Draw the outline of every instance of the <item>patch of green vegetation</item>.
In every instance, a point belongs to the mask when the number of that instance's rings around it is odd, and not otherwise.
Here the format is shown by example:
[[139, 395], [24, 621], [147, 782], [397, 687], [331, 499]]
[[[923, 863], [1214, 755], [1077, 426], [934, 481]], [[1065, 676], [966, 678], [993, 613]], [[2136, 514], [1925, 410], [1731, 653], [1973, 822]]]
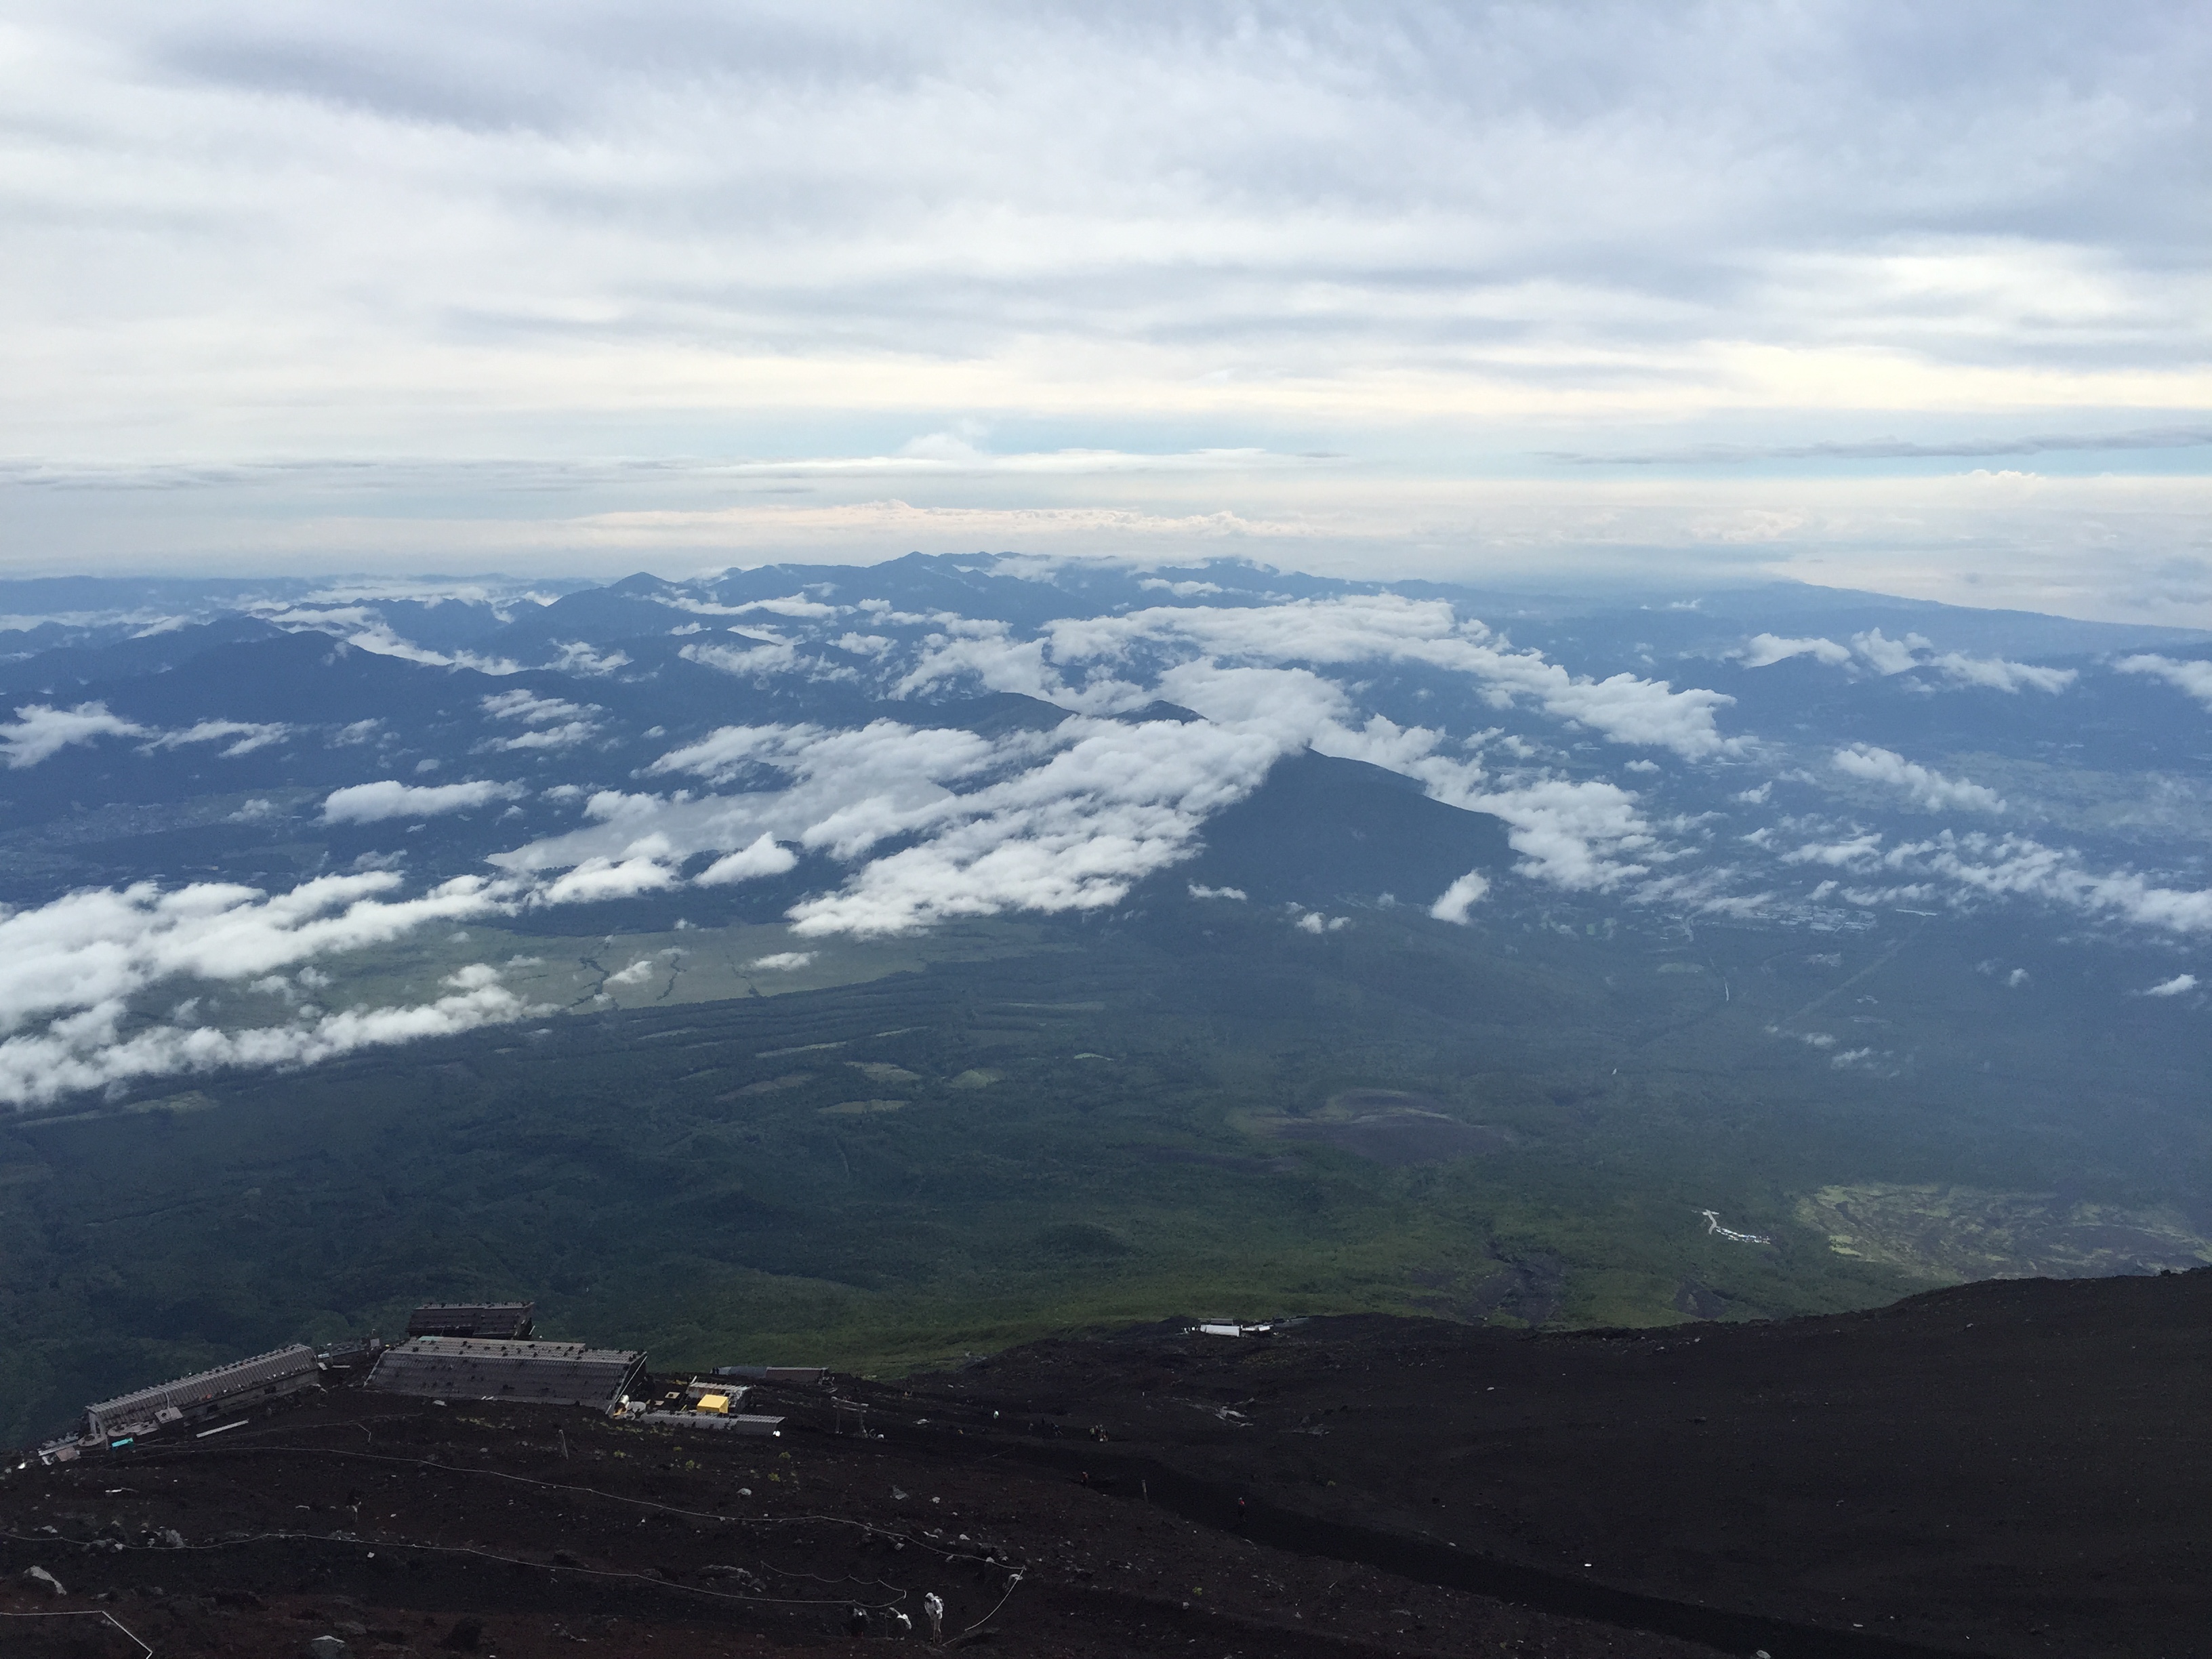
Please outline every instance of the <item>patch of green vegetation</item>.
[[859, 1072], [872, 1083], [897, 1085], [918, 1083], [923, 1080], [918, 1074], [903, 1067], [886, 1062], [876, 1061], [849, 1061], [848, 1065]]
[[2065, 1201], [2054, 1194], [1998, 1193], [1955, 1186], [1869, 1184], [1826, 1186], [1798, 1200], [1794, 1214], [1804, 1226], [1824, 1232], [1837, 1255], [1886, 1265], [1939, 1284], [1989, 1278], [2101, 1275], [2155, 1266], [2185, 1270], [2212, 1262], [2212, 1243], [2197, 1235], [2177, 1210]]

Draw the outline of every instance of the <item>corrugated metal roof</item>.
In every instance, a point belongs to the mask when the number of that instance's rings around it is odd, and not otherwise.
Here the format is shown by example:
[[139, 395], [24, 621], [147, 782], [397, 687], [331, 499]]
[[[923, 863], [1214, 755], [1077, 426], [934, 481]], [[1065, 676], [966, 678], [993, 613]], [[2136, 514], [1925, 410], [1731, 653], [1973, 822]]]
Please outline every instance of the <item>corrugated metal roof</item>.
[[631, 1415], [624, 1420], [641, 1425], [695, 1428], [745, 1436], [768, 1437], [776, 1434], [786, 1419], [779, 1415], [649, 1411]]
[[407, 1334], [410, 1337], [428, 1334], [501, 1339], [523, 1339], [528, 1336], [534, 1316], [534, 1301], [497, 1304], [436, 1304], [419, 1305], [408, 1319]]
[[775, 1383], [811, 1384], [819, 1382], [825, 1373], [824, 1368], [751, 1365], [730, 1365], [714, 1368], [712, 1375], [717, 1377], [733, 1378]]
[[88, 1425], [97, 1434], [113, 1423], [152, 1419], [155, 1413], [171, 1408], [188, 1413], [210, 1403], [315, 1374], [317, 1367], [313, 1349], [303, 1344], [295, 1345], [97, 1403], [87, 1407]]
[[644, 1364], [644, 1352], [591, 1348], [581, 1343], [505, 1340], [425, 1336], [387, 1350], [368, 1381], [372, 1389], [422, 1397], [501, 1400], [528, 1403], [583, 1405], [611, 1412]]

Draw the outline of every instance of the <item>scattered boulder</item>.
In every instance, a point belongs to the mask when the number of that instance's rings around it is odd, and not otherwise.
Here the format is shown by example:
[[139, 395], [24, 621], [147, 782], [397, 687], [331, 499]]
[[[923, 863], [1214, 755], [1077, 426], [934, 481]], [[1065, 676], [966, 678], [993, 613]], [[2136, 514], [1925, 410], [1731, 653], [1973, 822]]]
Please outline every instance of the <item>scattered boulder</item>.
[[305, 1650], [309, 1659], [343, 1659], [349, 1650], [347, 1644], [337, 1635], [325, 1634], [313, 1638], [306, 1644]]
[[55, 1597], [67, 1594], [60, 1582], [44, 1568], [34, 1565], [27, 1570], [23, 1576], [35, 1583], [44, 1585]]

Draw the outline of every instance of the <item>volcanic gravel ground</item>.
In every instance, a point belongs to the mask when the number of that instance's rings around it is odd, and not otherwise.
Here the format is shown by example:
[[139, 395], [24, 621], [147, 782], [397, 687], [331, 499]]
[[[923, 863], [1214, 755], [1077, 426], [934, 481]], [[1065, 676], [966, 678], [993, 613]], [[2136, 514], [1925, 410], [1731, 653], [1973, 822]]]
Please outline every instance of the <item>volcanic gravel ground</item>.
[[1534, 1337], [1431, 1322], [1370, 1318], [1315, 1321], [1266, 1338], [1209, 1338], [1167, 1330], [1018, 1349], [958, 1374], [909, 1382], [915, 1413], [973, 1428], [994, 1410], [1036, 1449], [1103, 1473], [1141, 1467], [1184, 1512], [1272, 1542], [1389, 1561], [1399, 1572], [1781, 1658], [1921, 1650], [2166, 1659], [2212, 1653], [2212, 1270], [2122, 1279], [1994, 1282], [1931, 1293], [1866, 1314], [1797, 1321]]
[[1764, 1650], [1778, 1659], [1911, 1659], [1940, 1653], [2180, 1659], [2210, 1652], [2212, 1271], [2152, 1279], [1978, 1285], [1838, 1319], [1543, 1337], [1380, 1317], [1316, 1321], [1263, 1338], [1202, 1338], [1176, 1324], [1097, 1340], [1037, 1343], [942, 1376], [755, 1390], [745, 1408], [787, 1414], [781, 1439], [621, 1425], [580, 1410], [398, 1400], [331, 1375], [331, 1386], [207, 1439], [183, 1436], [0, 1476], [0, 1639], [6, 1655], [297, 1656], [326, 1633], [356, 1654], [754, 1654], [855, 1641], [924, 1641], [922, 1596], [943, 1597], [946, 1642], [1015, 1654], [1344, 1656], [1382, 1652], [1664, 1659]]
[[[923, 1595], [942, 1596], [947, 1642], [1036, 1655], [1328, 1656], [1484, 1650], [1557, 1659], [1710, 1659], [1711, 1650], [1524, 1610], [1364, 1566], [1267, 1547], [1146, 1500], [1000, 1454], [978, 1436], [909, 1447], [860, 1435], [849, 1413], [842, 1435], [799, 1426], [838, 1421], [823, 1390], [748, 1401], [797, 1414], [780, 1440], [624, 1426], [580, 1411], [406, 1401], [341, 1386], [213, 1439], [143, 1446], [11, 1473], [0, 1490], [0, 1612], [91, 1615], [0, 1620], [0, 1649], [10, 1655], [209, 1655], [295, 1659], [316, 1635], [337, 1635], [354, 1654], [570, 1655], [582, 1644], [621, 1655], [745, 1655], [851, 1641], [854, 1608], [871, 1614], [860, 1640], [926, 1641]], [[64, 1597], [21, 1576], [35, 1563], [62, 1582]]]

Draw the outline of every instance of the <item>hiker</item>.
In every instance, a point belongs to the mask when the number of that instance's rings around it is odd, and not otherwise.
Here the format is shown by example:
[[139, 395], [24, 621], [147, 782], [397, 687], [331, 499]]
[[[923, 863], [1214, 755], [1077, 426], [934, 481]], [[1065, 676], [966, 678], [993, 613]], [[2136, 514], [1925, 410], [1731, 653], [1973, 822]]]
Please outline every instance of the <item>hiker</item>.
[[943, 1620], [945, 1606], [940, 1597], [933, 1591], [924, 1595], [923, 1608], [930, 1627], [931, 1641], [941, 1642], [943, 1636]]

